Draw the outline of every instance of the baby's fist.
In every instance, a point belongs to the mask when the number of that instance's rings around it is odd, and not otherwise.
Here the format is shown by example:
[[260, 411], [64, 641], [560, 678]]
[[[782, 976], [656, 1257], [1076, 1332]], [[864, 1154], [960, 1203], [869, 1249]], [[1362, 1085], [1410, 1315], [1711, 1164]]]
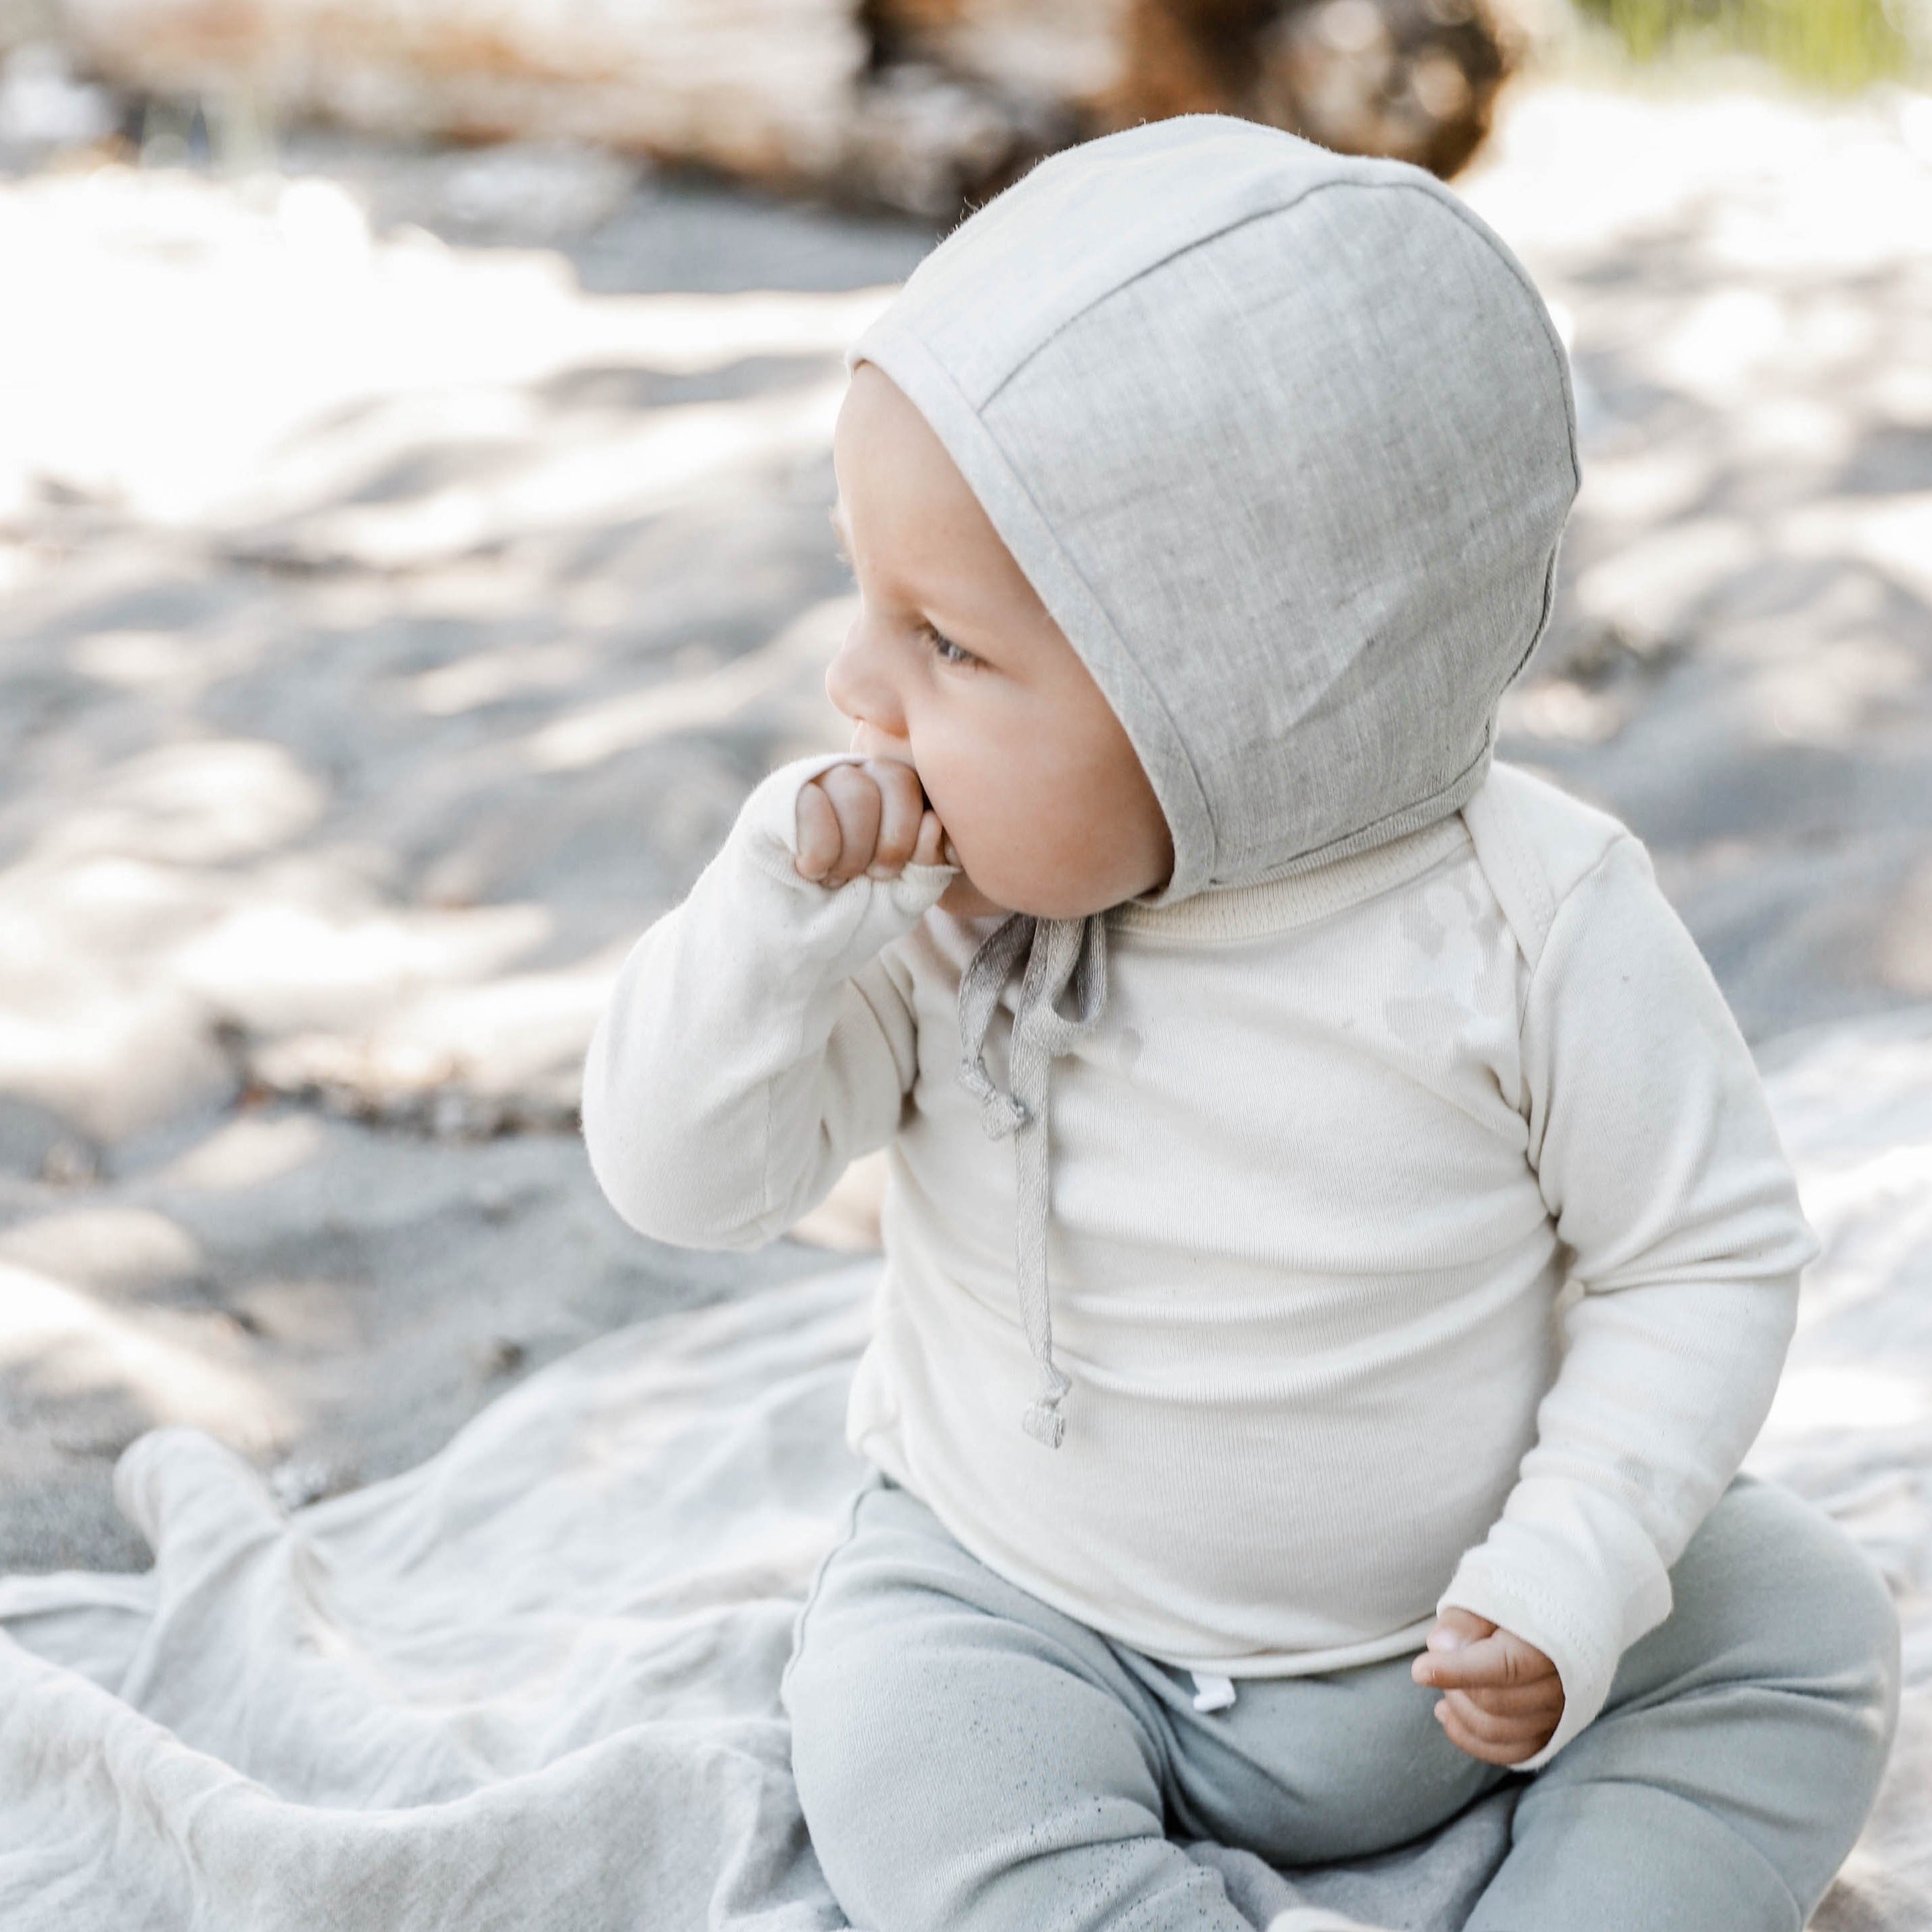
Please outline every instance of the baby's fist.
[[796, 870], [806, 879], [836, 889], [862, 875], [881, 879], [896, 878], [908, 862], [931, 866], [941, 862], [943, 832], [912, 766], [896, 759], [869, 759], [862, 763], [835, 764], [801, 788], [796, 803]]
[[1553, 1736], [1562, 1715], [1565, 1698], [1556, 1669], [1547, 1655], [1526, 1640], [1466, 1610], [1452, 1606], [1442, 1612], [1411, 1672], [1415, 1682], [1445, 1693], [1433, 1709], [1450, 1741], [1472, 1758], [1498, 1766], [1514, 1766], [1536, 1754]]

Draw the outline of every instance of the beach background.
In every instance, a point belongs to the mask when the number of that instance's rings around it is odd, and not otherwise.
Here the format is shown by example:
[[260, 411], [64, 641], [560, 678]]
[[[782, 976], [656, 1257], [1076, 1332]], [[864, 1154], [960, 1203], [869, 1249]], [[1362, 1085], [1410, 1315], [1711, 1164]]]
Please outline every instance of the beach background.
[[[868, 1238], [864, 1178], [802, 1238], [749, 1256], [676, 1252], [633, 1235], [602, 1201], [576, 1132], [580, 1055], [623, 952], [689, 886], [757, 778], [781, 760], [843, 742], [820, 679], [853, 603], [826, 524], [843, 350], [945, 225], [850, 181], [783, 184], [556, 135], [454, 142], [313, 114], [281, 122], [244, 90], [142, 90], [105, 70], [58, 13], [0, 10], [0, 1573], [142, 1568], [146, 1548], [112, 1503], [112, 1466], [144, 1431], [184, 1422], [234, 1448], [291, 1508], [410, 1468], [532, 1370], [610, 1329], [826, 1268]], [[1573, 352], [1586, 466], [1551, 636], [1504, 706], [1503, 752], [1620, 814], [1640, 834], [1767, 1070], [1842, 1061], [1852, 1102], [1926, 1030], [1932, 989], [1932, 108], [1909, 16], [1825, 4], [1790, 17], [1850, 23], [1814, 42], [1718, 10], [1673, 40], [1656, 8], [1605, 2], [1588, 20], [1551, 4], [1526, 22], [1490, 137], [1456, 184], [1522, 255]], [[1932, 1338], [1918, 1304], [1895, 1296], [1843, 1346], [1830, 1426], [1932, 1442]], [[1932, 1094], [1909, 1082], [1896, 1102], [1892, 1238], [1908, 1258], [1932, 1238]], [[1911, 1472], [1902, 1589], [1932, 1577], [1927, 1479]]]

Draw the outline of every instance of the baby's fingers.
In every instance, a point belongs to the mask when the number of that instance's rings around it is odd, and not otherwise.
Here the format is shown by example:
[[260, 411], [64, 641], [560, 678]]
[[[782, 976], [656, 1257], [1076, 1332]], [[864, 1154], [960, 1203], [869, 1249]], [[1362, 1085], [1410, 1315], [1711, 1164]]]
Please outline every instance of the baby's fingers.
[[896, 877], [914, 855], [926, 810], [926, 798], [915, 771], [902, 761], [870, 760], [864, 769], [878, 785], [881, 809], [874, 854], [866, 870], [875, 879]]
[[814, 782], [830, 801], [838, 820], [842, 848], [824, 878], [824, 884], [840, 886], [864, 873], [873, 861], [884, 809], [879, 786], [863, 767], [847, 763], [830, 767]]
[[944, 856], [945, 833], [936, 813], [928, 808], [923, 814], [910, 862], [919, 866], [930, 866], [952, 862]]
[[1494, 1634], [1458, 1648], [1426, 1651], [1418, 1658], [1412, 1670], [1416, 1682], [1439, 1688], [1502, 1688], [1555, 1676], [1554, 1666], [1543, 1652], [1508, 1632], [1498, 1630]]
[[1564, 1700], [1559, 1678], [1550, 1676], [1512, 1686], [1476, 1689], [1450, 1694], [1466, 1699], [1474, 1706], [1496, 1716], [1525, 1718], [1560, 1712]]
[[944, 829], [928, 806], [916, 770], [901, 760], [882, 759], [833, 766], [800, 789], [796, 806], [796, 868], [801, 876], [835, 889], [863, 874], [883, 880], [897, 877], [908, 863], [934, 865], [944, 862]]
[[1556, 1719], [1528, 1720], [1496, 1718], [1480, 1711], [1460, 1693], [1451, 1693], [1435, 1707], [1436, 1714], [1449, 1740], [1466, 1754], [1485, 1762], [1501, 1766], [1515, 1765], [1535, 1754], [1556, 1732]]
[[802, 878], [817, 882], [823, 880], [841, 853], [843, 840], [838, 820], [832, 803], [814, 781], [800, 788], [795, 806], [795, 868]]
[[1528, 1720], [1520, 1718], [1501, 1715], [1485, 1710], [1466, 1693], [1450, 1692], [1442, 1700], [1444, 1719], [1454, 1716], [1460, 1729], [1485, 1743], [1500, 1746], [1522, 1742], [1535, 1734], [1540, 1720]]

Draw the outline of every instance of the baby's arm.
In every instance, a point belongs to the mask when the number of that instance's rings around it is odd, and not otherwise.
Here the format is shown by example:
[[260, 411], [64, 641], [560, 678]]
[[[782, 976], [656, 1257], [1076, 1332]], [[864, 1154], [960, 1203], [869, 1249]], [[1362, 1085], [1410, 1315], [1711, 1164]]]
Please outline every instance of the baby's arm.
[[1769, 1406], [1794, 1323], [1798, 1271], [1815, 1252], [1749, 1052], [1694, 944], [1658, 890], [1642, 847], [1620, 836], [1561, 904], [1529, 986], [1522, 1028], [1523, 1081], [1531, 1158], [1582, 1294], [1567, 1314], [1565, 1358], [1538, 1413], [1538, 1438], [1489, 1539], [1466, 1556], [1443, 1599], [1547, 1655], [1560, 1675], [1564, 1706], [1553, 1738], [1527, 1763], [1540, 1763], [1598, 1714], [1622, 1652], [1670, 1613], [1669, 1569], [1735, 1474]]
[[[646, 932], [626, 961], [588, 1050], [582, 1108], [592, 1170], [611, 1202], [632, 1225], [655, 1238], [692, 1246], [750, 1246], [776, 1237], [827, 1192], [849, 1160], [890, 1138], [916, 1069], [912, 1012], [879, 952], [917, 923], [956, 874], [929, 862], [939, 836], [915, 810], [906, 829], [906, 784], [916, 799], [917, 782], [902, 766], [872, 780], [850, 761], [820, 760], [788, 766], [765, 781], [748, 801], [725, 844], [682, 903]], [[853, 842], [866, 830], [866, 790], [878, 800], [865, 855]], [[829, 852], [819, 806], [830, 808], [839, 844]], [[839, 805], [856, 817], [848, 841]]]

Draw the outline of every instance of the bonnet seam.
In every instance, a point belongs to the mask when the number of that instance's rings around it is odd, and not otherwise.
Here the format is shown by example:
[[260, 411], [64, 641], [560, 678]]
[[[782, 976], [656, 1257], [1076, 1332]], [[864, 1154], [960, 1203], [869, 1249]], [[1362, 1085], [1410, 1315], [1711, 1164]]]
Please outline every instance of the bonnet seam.
[[1051, 546], [1055, 559], [1103, 619], [1114, 646], [1161, 718], [1169, 740], [1184, 764], [1210, 834], [1216, 860], [1219, 861], [1220, 829], [1207, 807], [1209, 794], [1193, 754], [1167, 703], [1086, 573], [1075, 563], [1047, 514], [986, 422], [983, 411], [998, 392], [997, 388], [988, 397], [986, 404], [974, 406], [948, 368], [915, 332], [907, 332], [926, 368], [944, 382], [954, 400], [980, 426], [985, 446], [997, 458], [1005, 478], [1028, 506], [1040, 533]]
[[1196, 250], [1251, 225], [1297, 209], [1319, 195], [1352, 190], [1417, 195], [1441, 209], [1473, 236], [1503, 266], [1529, 301], [1546, 348], [1552, 352], [1565, 406], [1566, 446], [1574, 488], [1580, 488], [1581, 476], [1568, 354], [1554, 330], [1543, 296], [1504, 243], [1465, 204], [1432, 178], [1418, 181], [1351, 178], [1311, 183], [1269, 207], [1241, 215], [1206, 233], [1194, 236], [1112, 284], [1064, 318], [1015, 362], [974, 410], [977, 415], [990, 408], [1004, 390], [1063, 334], [1114, 298], [1151, 274]]

